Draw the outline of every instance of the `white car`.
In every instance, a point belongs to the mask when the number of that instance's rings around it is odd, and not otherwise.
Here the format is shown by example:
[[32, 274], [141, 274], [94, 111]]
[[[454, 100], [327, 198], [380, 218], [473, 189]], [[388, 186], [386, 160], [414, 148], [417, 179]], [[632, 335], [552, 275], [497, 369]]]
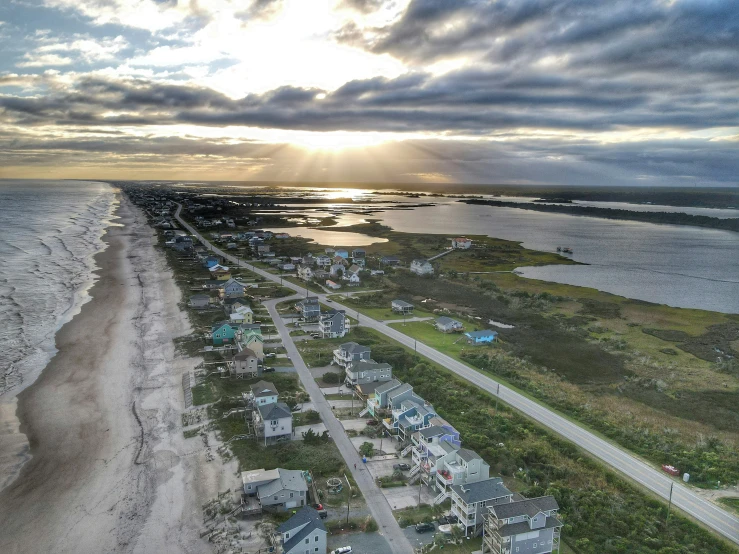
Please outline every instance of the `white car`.
[[344, 547], [340, 547], [332, 551], [331, 554], [351, 554], [352, 552], [352, 547], [350, 546], [346, 546]]

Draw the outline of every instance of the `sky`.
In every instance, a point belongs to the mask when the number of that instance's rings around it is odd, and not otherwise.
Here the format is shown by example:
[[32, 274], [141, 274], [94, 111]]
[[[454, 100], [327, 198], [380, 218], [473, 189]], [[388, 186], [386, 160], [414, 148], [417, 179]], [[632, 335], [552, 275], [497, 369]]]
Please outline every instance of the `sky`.
[[290, 0], [3, 0], [0, 4], [0, 178], [168, 179], [302, 182], [443, 183], [566, 185], [739, 186], [739, 7], [736, 0]]

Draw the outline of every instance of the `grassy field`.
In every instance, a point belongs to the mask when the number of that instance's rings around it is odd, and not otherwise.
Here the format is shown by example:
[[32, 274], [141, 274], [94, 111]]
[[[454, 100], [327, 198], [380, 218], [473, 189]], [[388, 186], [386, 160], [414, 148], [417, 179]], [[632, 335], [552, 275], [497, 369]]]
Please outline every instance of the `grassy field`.
[[720, 503], [737, 513], [739, 513], [739, 497], [725, 497], [718, 499]]
[[499, 347], [496, 345], [483, 345], [473, 346], [468, 344], [463, 334], [459, 333], [443, 333], [437, 330], [431, 322], [422, 322], [398, 323], [388, 324], [392, 327], [422, 342], [427, 345], [462, 361], [461, 355], [466, 351], [471, 351], [477, 353], [486, 353], [494, 350]]

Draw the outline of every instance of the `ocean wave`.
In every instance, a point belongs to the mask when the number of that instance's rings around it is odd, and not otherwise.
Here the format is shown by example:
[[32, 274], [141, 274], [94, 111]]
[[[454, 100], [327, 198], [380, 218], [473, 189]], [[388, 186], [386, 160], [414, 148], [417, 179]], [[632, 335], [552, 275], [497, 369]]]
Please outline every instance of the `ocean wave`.
[[19, 184], [16, 190], [3, 189], [0, 195], [0, 219], [7, 220], [11, 229], [0, 243], [9, 247], [2, 251], [5, 263], [0, 266], [0, 316], [4, 323], [0, 336], [0, 395], [18, 392], [34, 381], [55, 353], [55, 334], [62, 325], [73, 318], [89, 298], [88, 290], [96, 281], [94, 255], [105, 247], [102, 237], [111, 220], [115, 197], [112, 189], [98, 190], [91, 188], [91, 183], [56, 182], [30, 187], [27, 183]]

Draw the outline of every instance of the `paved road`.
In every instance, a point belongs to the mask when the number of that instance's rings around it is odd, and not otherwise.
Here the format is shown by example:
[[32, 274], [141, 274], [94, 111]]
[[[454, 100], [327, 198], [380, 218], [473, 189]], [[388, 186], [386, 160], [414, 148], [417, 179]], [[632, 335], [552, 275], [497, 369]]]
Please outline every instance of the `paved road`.
[[[411, 348], [415, 348], [418, 353], [445, 367], [475, 385], [492, 394], [497, 394], [501, 400], [566, 438], [607, 464], [666, 500], [670, 497], [671, 485], [673, 505], [739, 545], [739, 519], [698, 495], [679, 481], [671, 479], [658, 469], [571, 421], [562, 417], [534, 401], [508, 388], [452, 358], [382, 323], [334, 302], [333, 307], [346, 310], [347, 315], [356, 318], [364, 326], [372, 328]], [[279, 277], [247, 264], [217, 249], [212, 250], [270, 280], [278, 280]], [[176, 216], [179, 222], [206, 245], [210, 245], [198, 232], [179, 218], [179, 207]], [[305, 290], [285, 281], [284, 285], [300, 293]], [[326, 295], [315, 295], [324, 301]]]
[[380, 533], [384, 535], [393, 553], [404, 554], [414, 551], [394, 517], [390, 506], [371, 475], [362, 462], [355, 448], [346, 434], [343, 427], [333, 414], [332, 409], [299, 353], [286, 328], [278, 316], [275, 305], [282, 302], [302, 298], [297, 296], [281, 299], [276, 299], [264, 302], [277, 325], [278, 330], [284, 338], [283, 342], [305, 389], [308, 393], [314, 406], [334, 441], [365, 498], [368, 507], [379, 527]]

